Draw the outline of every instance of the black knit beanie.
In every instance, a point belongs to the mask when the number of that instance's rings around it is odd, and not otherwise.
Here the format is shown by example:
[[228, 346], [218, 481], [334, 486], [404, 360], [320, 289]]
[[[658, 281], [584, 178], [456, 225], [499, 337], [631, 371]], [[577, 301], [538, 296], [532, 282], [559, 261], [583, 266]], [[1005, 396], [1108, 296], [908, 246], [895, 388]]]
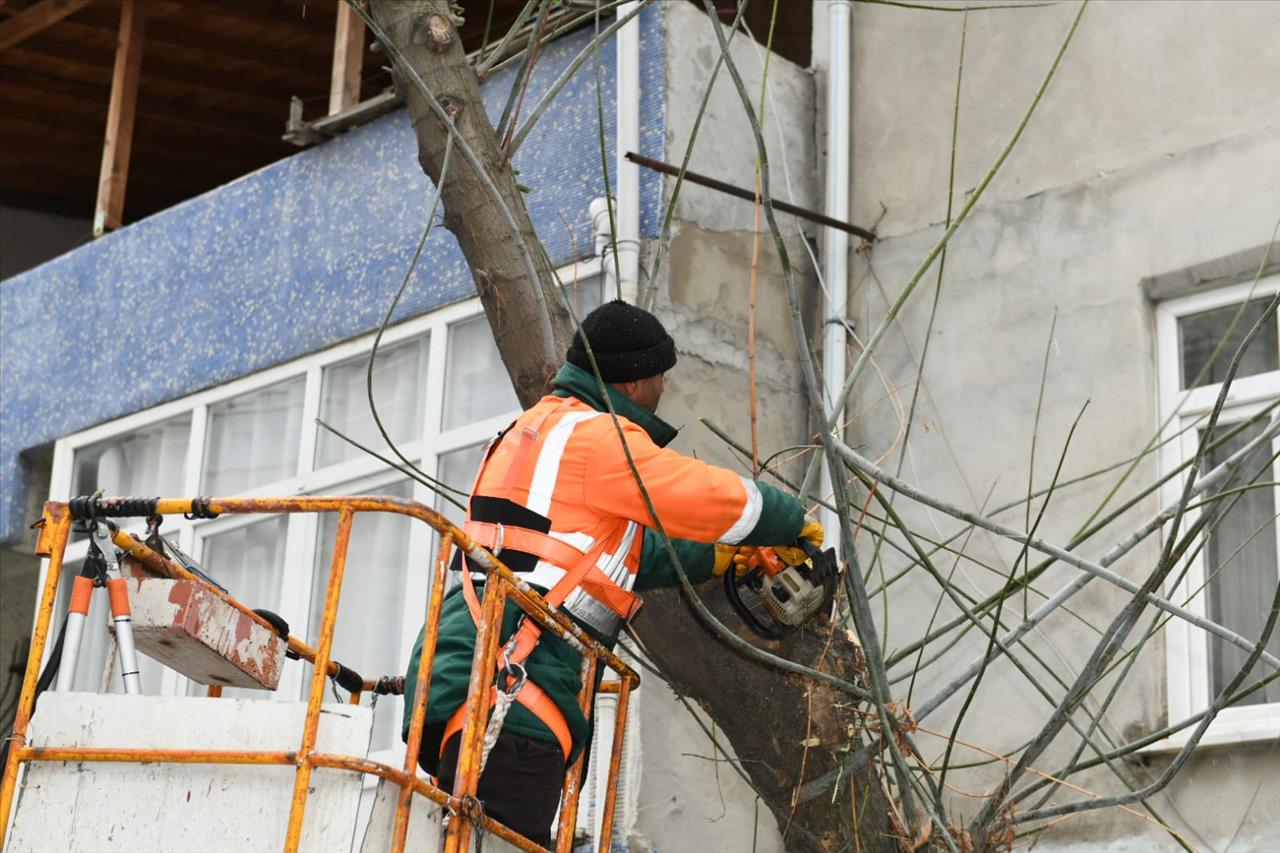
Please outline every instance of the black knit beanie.
[[613, 300], [598, 307], [583, 320], [566, 355], [566, 361], [588, 372], [594, 372], [582, 338], [584, 331], [590, 342], [602, 380], [607, 383], [627, 382], [661, 374], [674, 366], [677, 360], [673, 340], [656, 317], [644, 310], [620, 300]]

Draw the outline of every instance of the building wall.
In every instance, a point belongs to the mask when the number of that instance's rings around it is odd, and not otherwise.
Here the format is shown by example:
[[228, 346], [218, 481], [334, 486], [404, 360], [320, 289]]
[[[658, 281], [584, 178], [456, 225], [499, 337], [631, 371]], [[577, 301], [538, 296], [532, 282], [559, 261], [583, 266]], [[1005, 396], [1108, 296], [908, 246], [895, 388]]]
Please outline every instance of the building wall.
[[[77, 430], [253, 372], [376, 328], [410, 261], [430, 203], [430, 183], [417, 165], [415, 138], [402, 110], [104, 237], [4, 282], [0, 295], [4, 334], [0, 373], [0, 542], [19, 538], [26, 489], [19, 454]], [[595, 64], [585, 62], [529, 135], [516, 158], [532, 219], [554, 265], [592, 253], [588, 204], [603, 193]], [[473, 293], [470, 277], [453, 236], [438, 227], [430, 237], [394, 320], [412, 317]], [[663, 123], [661, 92], [662, 56], [656, 7], [641, 15], [642, 153], [660, 154]], [[551, 43], [541, 53], [525, 101], [534, 104], [592, 36], [587, 29]], [[610, 40], [600, 47], [600, 84], [604, 107], [603, 141], [613, 161], [614, 46]], [[511, 67], [488, 78], [482, 90], [492, 118], [499, 117], [516, 70]], [[648, 174], [642, 179], [641, 229], [655, 231], [660, 182]]]
[[[677, 342], [680, 362], [669, 374], [660, 414], [683, 429], [672, 447], [747, 474], [740, 458], [698, 420], [705, 417], [746, 445], [750, 445], [747, 334], [754, 236], [754, 204], [686, 183], [675, 196], [675, 179], [664, 179], [664, 209], [674, 204], [670, 238], [654, 279], [640, 278], [656, 289], [655, 308]], [[691, 713], [656, 676], [645, 674], [642, 688], [640, 793], [631, 849], [670, 851], [778, 851], [784, 849], [779, 827], [767, 807], [722, 759]], [[741, 103], [727, 71], [722, 68], [696, 135], [693, 131], [703, 94], [720, 49], [708, 18], [692, 3], [664, 3], [666, 120], [664, 160], [679, 165], [692, 142], [689, 169], [743, 187], [753, 187], [757, 151]], [[781, 267], [767, 228], [762, 221], [757, 285], [759, 438], [762, 456], [806, 441], [806, 407]], [[813, 89], [811, 74], [775, 55], [769, 61], [765, 127], [775, 196], [810, 208], [819, 205], [812, 133]], [[815, 284], [799, 222], [785, 215], [781, 218], [806, 317], [812, 315]], [[764, 48], [740, 34], [730, 48], [754, 101], [759, 104]], [[641, 258], [645, 269], [653, 269], [658, 247], [650, 240]], [[786, 473], [802, 476], [793, 464]]]
[[[1108, 3], [1090, 4], [1054, 80], [1013, 153], [949, 245], [935, 322], [929, 327], [938, 266], [931, 269], [876, 353], [876, 370], [855, 392], [852, 442], [931, 493], [968, 509], [997, 506], [1025, 495], [1042, 370], [1048, 358], [1033, 477], [1037, 489], [1048, 485], [1074, 419], [1087, 404], [1064, 458], [1063, 481], [1137, 455], [1158, 428], [1153, 309], [1142, 280], [1232, 257], [1258, 260], [1280, 217], [1280, 110], [1273, 81], [1280, 79], [1280, 7], [1270, 3]], [[879, 223], [880, 242], [853, 257], [850, 313], [859, 335], [868, 336], [944, 230], [957, 67], [962, 32], [967, 29], [956, 146], [955, 210], [959, 210], [1013, 133], [1077, 12], [1075, 3], [951, 14], [853, 4], [853, 220]], [[1219, 850], [1233, 837], [1240, 850], [1280, 846], [1273, 745], [1200, 750], [1168, 790], [1151, 802], [1193, 844]], [[1050, 707], [1022, 676], [1004, 662], [991, 668], [959, 736], [1000, 752], [1015, 749], [1040, 727]], [[1031, 645], [1066, 679], [1074, 674], [1097, 640], [1087, 623], [1105, 627], [1128, 596], [1096, 580], [1071, 605], [1080, 619], [1059, 612]], [[1158, 640], [1147, 646], [1106, 717], [1106, 728], [1123, 742], [1166, 724], [1164, 644]], [[1040, 849], [1173, 847], [1173, 839], [1149, 823], [1114, 809], [1071, 820], [1044, 837]], [[889, 651], [918, 636], [938, 601], [937, 585], [913, 575], [891, 587], [884, 630]], [[1119, 471], [1055, 493], [1038, 534], [1064, 543], [1117, 482]], [[967, 590], [991, 592], [1016, 563], [1018, 547], [979, 533], [968, 542], [968, 553], [990, 567], [961, 563], [957, 576]], [[913, 691], [916, 703], [979, 653], [987, 640], [969, 634], [922, 674]], [[1159, 508], [1155, 497], [1143, 500], [1081, 553], [1095, 558]], [[932, 538], [961, 529], [950, 518], [898, 501], [914, 526]], [[962, 791], [988, 791], [1002, 775], [999, 764], [947, 777]], [[920, 398], [907, 454], [895, 444], [901, 421], [890, 404], [895, 396], [906, 408], [917, 388]], [[1116, 566], [1130, 578], [1144, 580], [1159, 553], [1153, 540]], [[1139, 464], [1110, 507], [1159, 476], [1153, 459]], [[1167, 756], [1125, 761], [1124, 770], [1145, 784], [1167, 765]], [[1093, 772], [1075, 781], [1103, 794], [1121, 790], [1109, 773]], [[1056, 566], [1036, 587], [1056, 591], [1075, 573]], [[925, 722], [931, 729], [948, 730], [958, 698]], [[815, 59], [824, 82], [828, 47], [815, 26]], [[1070, 753], [1060, 746], [1036, 764], [1046, 771], [1060, 766]], [[1028, 521], [1020, 506], [998, 519], [1021, 529]], [[968, 816], [974, 801], [954, 796], [949, 807]], [[918, 735], [929, 756], [939, 753], [941, 740]], [[1064, 690], [1036, 668], [1055, 697]], [[940, 620], [957, 613], [944, 602]]]

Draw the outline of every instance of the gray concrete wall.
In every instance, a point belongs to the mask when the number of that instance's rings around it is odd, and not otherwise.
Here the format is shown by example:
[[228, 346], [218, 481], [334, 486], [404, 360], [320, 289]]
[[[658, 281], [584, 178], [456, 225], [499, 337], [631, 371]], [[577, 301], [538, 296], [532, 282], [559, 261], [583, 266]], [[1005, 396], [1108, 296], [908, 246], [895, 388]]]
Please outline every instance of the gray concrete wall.
[[[937, 269], [931, 271], [875, 355], [884, 382], [871, 374], [856, 391], [853, 409], [862, 412], [849, 437], [909, 481], [968, 509], [997, 506], [1025, 495], [1042, 367], [1049, 357], [1032, 482], [1047, 486], [1074, 418], [1086, 406], [1062, 467], [1064, 481], [1121, 461], [1139, 452], [1158, 426], [1152, 311], [1141, 280], [1265, 246], [1280, 216], [1280, 4], [1111, 2], [1090, 5], [1054, 81], [1014, 152], [949, 246], [936, 320], [928, 331]], [[868, 336], [944, 230], [956, 73], [962, 27], [968, 26], [956, 153], [955, 205], [958, 210], [1012, 134], [1075, 15], [1076, 4], [956, 14], [854, 4], [853, 219], [864, 223], [883, 215], [875, 248], [853, 258], [850, 313], [860, 334]], [[1201, 751], [1154, 806], [1192, 845], [1211, 850], [1280, 848], [1280, 799], [1274, 785], [1277, 758], [1273, 744]], [[992, 667], [959, 736], [999, 753], [1015, 749], [1039, 728], [1050, 706], [1007, 662]], [[1032, 647], [1060, 677], [1069, 680], [1095, 644], [1094, 626], [1105, 626], [1127, 598], [1097, 581], [1075, 599], [1072, 614], [1058, 614], [1032, 640]], [[1120, 689], [1104, 726], [1119, 741], [1152, 731], [1166, 721], [1164, 647], [1150, 642]], [[1150, 849], [1176, 847], [1169, 835], [1137, 817], [1114, 809], [1067, 822], [1046, 835], [1038, 849]], [[917, 571], [891, 588], [883, 628], [890, 651], [919, 635], [938, 601], [937, 586]], [[1116, 483], [1118, 472], [1064, 489], [1054, 496], [1038, 533], [1064, 543]], [[995, 588], [1018, 560], [1018, 548], [979, 533], [967, 542], [971, 561], [956, 569], [960, 586], [979, 595]], [[916, 704], [981, 650], [986, 639], [969, 635], [923, 672], [912, 693]], [[1096, 558], [1127, 529], [1159, 508], [1147, 498], [1082, 553]], [[915, 528], [931, 538], [960, 529], [952, 520], [898, 501]], [[999, 764], [947, 777], [962, 791], [982, 792], [1000, 781]], [[1159, 542], [1151, 542], [1117, 565], [1120, 572], [1141, 581], [1153, 565]], [[895, 398], [906, 408], [918, 387], [920, 397], [908, 453], [902, 454]], [[1158, 475], [1155, 462], [1142, 462], [1109, 505], [1114, 506]], [[1159, 775], [1166, 758], [1122, 764], [1123, 771], [1143, 784]], [[1110, 772], [1094, 772], [1072, 780], [1102, 794], [1123, 790]], [[1068, 759], [1074, 743], [1065, 738], [1036, 765], [1051, 771]], [[1057, 567], [1035, 585], [1053, 592], [1075, 573]], [[948, 731], [958, 699], [927, 720], [929, 729]], [[921, 733], [917, 740], [930, 758], [940, 753], [942, 740]], [[972, 813], [974, 800], [955, 795], [949, 805], [958, 816]], [[998, 518], [1020, 529], [1028, 520], [1020, 506]], [[826, 67], [826, 40], [817, 37], [814, 62]], [[1064, 689], [1030, 663], [1055, 698]], [[944, 602], [940, 619], [957, 612]], [[890, 555], [886, 572], [902, 563]]]
[[[655, 280], [655, 309], [676, 339], [680, 361], [668, 377], [660, 415], [683, 430], [673, 447], [747, 474], [750, 469], [697, 419], [706, 416], [746, 445], [750, 443], [747, 336], [752, 258], [755, 245], [753, 204], [685, 183], [675, 204], [672, 235]], [[754, 849], [763, 853], [783, 850], [779, 829], [770, 811], [723, 761], [717, 763], [715, 747], [667, 687], [654, 676], [645, 675], [640, 717], [641, 755], [639, 806], [631, 849], [725, 853]], [[663, 3], [666, 51], [666, 160], [679, 165], [692, 139], [691, 169], [743, 187], [754, 187], [756, 150], [742, 106], [727, 71], [722, 69], [696, 137], [692, 130], [719, 48], [708, 18], [691, 3]], [[759, 436], [762, 456], [804, 441], [807, 425], [794, 336], [778, 256], [762, 220], [757, 286]], [[775, 196], [806, 206], [820, 205], [814, 156], [812, 76], [775, 55], [769, 60], [765, 132]], [[815, 286], [799, 224], [791, 217], [781, 217], [806, 316], [812, 315]], [[763, 50], [743, 34], [731, 47], [755, 104], [760, 100]], [[642, 252], [644, 269], [652, 269], [657, 245], [651, 242]], [[665, 202], [671, 204], [675, 179], [665, 180]]]

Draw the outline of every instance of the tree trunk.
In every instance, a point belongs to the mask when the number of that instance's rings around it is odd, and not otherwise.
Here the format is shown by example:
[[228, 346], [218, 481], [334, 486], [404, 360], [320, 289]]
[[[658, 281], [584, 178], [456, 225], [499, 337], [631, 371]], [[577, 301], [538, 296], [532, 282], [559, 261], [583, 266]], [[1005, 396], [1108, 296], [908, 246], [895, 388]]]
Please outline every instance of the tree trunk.
[[[509, 210], [532, 257], [538, 280], [530, 281], [525, 262], [510, 227], [482, 180], [455, 144], [441, 194], [445, 225], [456, 237], [471, 270], [493, 334], [521, 404], [528, 407], [544, 393], [571, 338], [567, 314], [558, 308], [553, 271], [535, 232], [509, 162], [502, 155], [500, 142], [485, 110], [476, 73], [468, 61], [445, 0], [373, 0], [371, 14], [420, 75], [475, 154]], [[420, 166], [438, 187], [449, 133], [424, 96], [398, 69], [393, 72], [397, 88], [405, 99], [418, 141]], [[540, 332], [545, 316], [536, 297], [538, 288], [549, 310], [553, 341]]]
[[[678, 690], [695, 700], [715, 720], [786, 835], [786, 849], [799, 851], [878, 850], [898, 848], [889, 824], [889, 809], [876, 774], [870, 767], [841, 784], [839, 790], [792, 807], [796, 787], [833, 769], [853, 743], [862, 719], [851, 697], [798, 676], [786, 674], [730, 650], [697, 621], [676, 590], [649, 592], [635, 625], [652, 658]], [[535, 258], [540, 281], [530, 282], [505, 220], [480, 180], [455, 147], [442, 194], [446, 227], [455, 234], [472, 272], [502, 357], [523, 406], [541, 397], [560, 359], [548, 359], [547, 352], [564, 353], [570, 333], [568, 320], [555, 298], [553, 273], [536, 237], [523, 200], [481, 100], [479, 80], [465, 54], [449, 15], [448, 0], [371, 0], [371, 13], [446, 110], [497, 186]], [[856, 681], [860, 676], [858, 651], [838, 629], [830, 639], [827, 620], [822, 619], [782, 641], [758, 643], [773, 653]], [[439, 182], [447, 132], [417, 88], [397, 71], [396, 83], [405, 98], [418, 140], [420, 162], [428, 177]], [[726, 624], [738, 625], [719, 589], [710, 584], [701, 591], [710, 606]], [[549, 348], [537, 330], [543, 327], [536, 287], [544, 292], [555, 340]]]

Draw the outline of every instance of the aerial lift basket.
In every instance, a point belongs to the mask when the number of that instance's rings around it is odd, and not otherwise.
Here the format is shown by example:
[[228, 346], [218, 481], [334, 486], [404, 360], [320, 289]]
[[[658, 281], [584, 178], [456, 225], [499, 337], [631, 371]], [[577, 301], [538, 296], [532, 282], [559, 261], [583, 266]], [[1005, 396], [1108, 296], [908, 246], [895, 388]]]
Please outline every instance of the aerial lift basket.
[[[294, 781], [284, 845], [286, 853], [298, 851], [313, 769], [323, 767], [373, 775], [398, 788], [389, 850], [404, 851], [414, 794], [440, 806], [448, 815], [442, 849], [447, 853], [467, 851], [475, 831], [489, 833], [524, 851], [545, 849], [486, 816], [477, 798], [488, 698], [495, 681], [502, 617], [507, 599], [514, 599], [527, 616], [582, 654], [580, 707], [588, 713], [597, 692], [617, 692], [617, 712], [606, 797], [601, 806], [599, 851], [610, 850], [616, 786], [630, 692], [640, 683], [635, 671], [517, 579], [503, 563], [433, 509], [410, 500], [383, 496], [262, 498], [82, 498], [45, 504], [36, 553], [49, 559], [0, 790], [0, 850], [5, 844], [21, 764], [33, 762], [116, 762], [293, 766]], [[161, 578], [176, 600], [197, 597], [243, 630], [258, 630], [262, 648], [312, 663], [305, 718], [296, 750], [158, 749], [27, 745], [27, 738], [36, 699], [40, 665], [44, 656], [72, 523], [78, 520], [101, 524], [106, 518], [313, 512], [338, 513], [337, 530], [318, 640], [314, 649], [294, 636], [277, 637], [281, 623], [245, 606], [206, 578], [113, 526], [110, 539], [132, 570], [130, 594], [135, 610], [147, 608], [146, 594], [139, 585], [143, 578]], [[440, 532], [441, 541], [426, 607], [426, 624], [403, 768], [358, 757], [317, 752], [316, 745], [326, 679], [332, 676], [351, 691], [350, 702], [358, 704], [364, 692], [387, 692], [386, 679], [366, 682], [334, 660], [332, 646], [354, 514], [362, 512], [388, 512], [416, 518]], [[488, 575], [465, 708], [455, 785], [448, 793], [419, 776], [417, 766], [448, 562], [455, 544]], [[278, 681], [278, 674], [248, 673], [242, 661], [226, 669], [227, 654], [206, 642], [212, 654], [201, 664], [169, 660], [188, 673], [203, 666], [210, 697], [220, 695], [220, 683], [241, 683], [241, 677], [267, 687]], [[581, 756], [566, 769], [554, 850], [565, 853], [572, 849], [584, 763]], [[143, 639], [144, 651], [164, 661], [162, 637]], [[596, 684], [601, 664], [618, 674], [617, 680]]]

